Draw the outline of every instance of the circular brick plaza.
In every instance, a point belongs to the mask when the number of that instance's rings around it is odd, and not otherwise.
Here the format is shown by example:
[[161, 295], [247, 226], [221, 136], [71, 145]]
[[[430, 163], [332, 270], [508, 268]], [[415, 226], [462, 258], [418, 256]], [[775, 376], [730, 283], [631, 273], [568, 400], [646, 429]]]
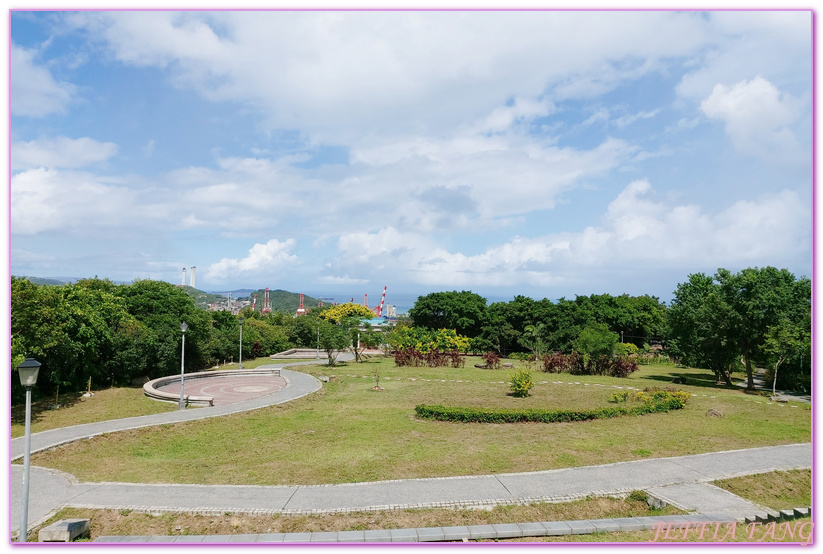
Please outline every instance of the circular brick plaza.
[[[286, 387], [287, 383], [286, 379], [277, 375], [223, 375], [202, 379], [185, 380], [184, 389], [185, 395], [214, 397], [213, 406], [221, 406], [252, 399], [273, 394]], [[157, 390], [178, 395], [180, 391], [180, 381], [176, 381], [156, 388]]]

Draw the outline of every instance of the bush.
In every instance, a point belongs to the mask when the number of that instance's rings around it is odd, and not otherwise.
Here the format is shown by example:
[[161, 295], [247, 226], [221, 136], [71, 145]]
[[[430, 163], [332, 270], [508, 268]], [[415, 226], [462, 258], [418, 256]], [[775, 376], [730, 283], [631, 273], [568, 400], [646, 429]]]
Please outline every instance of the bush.
[[[572, 410], [516, 409], [488, 409], [478, 408], [417, 405], [415, 409], [417, 416], [424, 419], [430, 419], [442, 421], [473, 423], [505, 423], [538, 422], [546, 423], [583, 421], [616, 417], [626, 415], [640, 415], [663, 412], [683, 408], [686, 403], [685, 399], [676, 398], [673, 393], [664, 390], [665, 394], [673, 395], [666, 400], [646, 402], [640, 402], [631, 407], [606, 407], [593, 410], [576, 411]], [[681, 391], [675, 391], [684, 395], [688, 398], [688, 394]]]
[[648, 387], [642, 391], [637, 392], [631, 391], [624, 391], [612, 393], [608, 402], [617, 403], [636, 402], [651, 406], [666, 406], [670, 409], [678, 409], [684, 407], [692, 395], [688, 392], [674, 389], [669, 387], [662, 389], [655, 387]]
[[614, 358], [607, 356], [601, 356], [595, 359], [575, 351], [568, 355], [559, 352], [542, 357], [543, 372], [556, 373], [563, 372], [575, 375], [605, 375], [615, 377], [625, 378], [638, 369], [636, 360], [632, 359]]
[[413, 347], [398, 349], [395, 352], [395, 362], [398, 367], [420, 367], [424, 366], [433, 367], [452, 367], [456, 368], [465, 366], [464, 359], [457, 350], [446, 352], [441, 352], [436, 348], [423, 353]]
[[529, 391], [533, 386], [533, 381], [531, 373], [529, 370], [524, 369], [514, 373], [511, 377], [510, 385], [514, 397], [525, 397], [529, 395]]
[[493, 352], [490, 351], [485, 353], [482, 357], [486, 362], [486, 366], [491, 369], [499, 369], [500, 365], [500, 356]]

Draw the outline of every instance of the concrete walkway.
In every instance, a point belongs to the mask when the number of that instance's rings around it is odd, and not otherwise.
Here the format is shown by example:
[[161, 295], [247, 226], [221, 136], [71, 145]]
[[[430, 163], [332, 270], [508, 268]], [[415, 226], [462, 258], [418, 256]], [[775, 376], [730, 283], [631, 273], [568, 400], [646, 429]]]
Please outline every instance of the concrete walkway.
[[[40, 468], [33, 468], [31, 480], [32, 496], [30, 520], [33, 526], [61, 506], [118, 509], [153, 512], [169, 511], [219, 515], [227, 512], [260, 514], [337, 512], [390, 509], [471, 506], [485, 506], [543, 501], [556, 502], [580, 499], [590, 495], [624, 494], [634, 490], [646, 490], [683, 484], [704, 483], [723, 478], [781, 470], [811, 468], [811, 444], [794, 444], [678, 457], [644, 460], [528, 473], [404, 480], [334, 485], [288, 486], [196, 485], [166, 484], [76, 483], [70, 477]], [[697, 509], [715, 506], [714, 487], [695, 487], [687, 493]], [[21, 466], [12, 466], [12, 526], [18, 520], [19, 492], [22, 470]], [[686, 498], [674, 489], [654, 491], [666, 498]]]
[[[105, 421], [61, 428], [32, 434], [31, 441], [31, 452], [37, 452], [62, 444], [107, 433], [158, 425], [203, 419], [258, 409], [291, 401], [315, 392], [321, 388], [321, 382], [309, 375], [284, 369], [287, 365], [307, 365], [317, 363], [325, 365], [326, 359], [319, 362], [300, 362], [292, 364], [276, 364], [260, 366], [262, 368], [281, 368], [281, 375], [288, 383], [286, 387], [274, 394], [228, 405], [202, 408], [191, 408], [181, 411], [175, 411], [136, 417]], [[24, 436], [10, 440], [10, 461], [23, 458], [25, 445]]]
[[[486, 506], [543, 501], [555, 502], [579, 499], [590, 495], [623, 494], [632, 491], [708, 482], [718, 479], [781, 470], [811, 468], [811, 445], [807, 443], [730, 451], [526, 473], [402, 480], [334, 485], [288, 486], [195, 485], [165, 484], [78, 483], [73, 476], [38, 467], [32, 467], [29, 524], [33, 528], [61, 507], [78, 507], [222, 514], [228, 512], [261, 514], [339, 512], [408, 508]], [[272, 395], [228, 406], [187, 410], [78, 426], [32, 435], [32, 450], [36, 451], [84, 437], [127, 429], [217, 416], [286, 402], [318, 390], [321, 384], [312, 376], [282, 369], [281, 374], [290, 382], [288, 387]], [[19, 530], [22, 466], [14, 463], [11, 467], [10, 515], [12, 532]], [[685, 493], [698, 507], [714, 505], [711, 495], [716, 494], [712, 487], [696, 487]], [[22, 456], [22, 438], [12, 441], [11, 459]], [[679, 490], [673, 488], [657, 493], [676, 497]]]
[[[776, 395], [779, 397], [784, 397], [787, 401], [791, 401], [809, 404], [811, 403], [811, 394], [807, 394], [780, 390], [775, 390]], [[764, 382], [764, 372], [759, 372], [753, 373], [753, 383], [756, 390], [772, 391], [772, 384]], [[747, 377], [735, 385], [742, 388], [747, 388], [748, 384]]]

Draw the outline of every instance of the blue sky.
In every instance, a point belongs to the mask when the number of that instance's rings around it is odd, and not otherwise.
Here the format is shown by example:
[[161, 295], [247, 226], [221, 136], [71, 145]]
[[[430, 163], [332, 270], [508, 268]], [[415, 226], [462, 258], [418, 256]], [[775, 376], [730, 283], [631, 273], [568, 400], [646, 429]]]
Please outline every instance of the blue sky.
[[542, 299], [605, 293], [654, 294], [665, 300], [690, 273], [770, 265], [788, 268], [797, 275], [811, 275], [811, 11], [625, 12], [571, 12], [133, 11], [11, 12], [10, 129], [11, 151], [11, 273], [17, 275], [161, 279], [178, 284], [183, 267], [197, 266], [197, 288], [208, 290], [271, 287], [322, 296], [378, 297], [386, 284], [390, 293], [421, 294], [441, 290], [470, 290], [495, 299], [520, 293]]

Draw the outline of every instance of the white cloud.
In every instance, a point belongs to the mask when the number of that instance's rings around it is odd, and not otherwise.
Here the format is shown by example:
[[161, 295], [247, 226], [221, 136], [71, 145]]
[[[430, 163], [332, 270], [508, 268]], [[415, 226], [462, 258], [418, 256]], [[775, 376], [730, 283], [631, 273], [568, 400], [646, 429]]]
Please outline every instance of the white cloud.
[[261, 276], [275, 272], [283, 272], [298, 262], [298, 256], [291, 254], [296, 244], [295, 239], [288, 239], [282, 242], [276, 239], [271, 239], [266, 244], [258, 243], [253, 246], [245, 258], [223, 258], [218, 262], [211, 264], [205, 272], [205, 280], [209, 282], [219, 282], [238, 277], [246, 277], [250, 275]]
[[799, 117], [791, 99], [782, 94], [773, 84], [760, 76], [748, 81], [741, 81], [730, 87], [718, 83], [713, 89], [711, 95], [700, 104], [701, 109], [707, 116], [724, 122], [726, 131], [736, 148], [746, 154], [782, 159], [795, 158], [803, 154], [789, 126]]
[[650, 119], [655, 117], [662, 111], [661, 107], [653, 110], [640, 112], [635, 114], [626, 115], [616, 119], [614, 123], [620, 127], [624, 127], [629, 125], [639, 120], [646, 119]]
[[448, 251], [430, 237], [412, 233], [403, 233], [389, 226], [375, 233], [359, 233], [341, 237], [338, 246], [338, 255], [330, 271], [357, 278], [364, 272], [385, 274], [429, 286], [552, 286], [580, 282], [588, 272], [636, 270], [647, 263], [656, 268], [698, 268], [770, 263], [774, 266], [793, 259], [809, 250], [810, 210], [793, 190], [766, 195], [754, 200], [737, 202], [716, 214], [707, 214], [697, 205], [670, 205], [657, 198], [648, 180], [638, 180], [629, 184], [608, 207], [600, 225], [587, 227], [579, 231], [535, 237], [518, 237], [474, 255]]
[[31, 50], [20, 47], [12, 43], [10, 51], [10, 83], [11, 113], [15, 116], [41, 117], [54, 113], [63, 113], [76, 94], [76, 87], [70, 83], [56, 82], [48, 68], [36, 64], [35, 59], [36, 52]]
[[[586, 97], [615, 88], [623, 79], [634, 79], [658, 69], [658, 61], [666, 57], [693, 55], [705, 41], [704, 22], [697, 14], [666, 12], [534, 12], [530, 14], [497, 12], [138, 12], [74, 13], [72, 20], [105, 36], [116, 57], [125, 63], [166, 68], [179, 86], [192, 87], [209, 99], [246, 102], [263, 113], [266, 127], [277, 129], [299, 129], [315, 140], [348, 145], [376, 145], [385, 137], [411, 133], [437, 136], [470, 121], [476, 121], [510, 99]], [[515, 119], [523, 113], [546, 113], [550, 105], [516, 100], [512, 109], [493, 112], [487, 124], [493, 129]], [[270, 52], [289, 52], [285, 57]]]
[[75, 139], [62, 136], [58, 137], [28, 141], [23, 141], [12, 143], [11, 148], [11, 162], [12, 170], [39, 168], [79, 168], [108, 160], [117, 153], [117, 145], [109, 142], [103, 143], [87, 137]]
[[703, 30], [705, 37], [704, 47], [691, 61], [692, 70], [682, 78], [676, 89], [679, 96], [698, 102], [707, 97], [717, 83], [736, 83], [758, 74], [775, 83], [789, 83], [798, 89], [789, 91], [796, 95], [799, 90], [809, 90], [811, 83], [811, 61], [812, 11], [784, 11], [766, 10], [762, 11], [716, 11], [706, 12], [707, 23]]
[[145, 217], [158, 217], [158, 211], [146, 206], [136, 210], [134, 206], [136, 194], [124, 187], [88, 173], [52, 170], [42, 168], [27, 170], [11, 177], [11, 226], [13, 235], [30, 235], [50, 231], [71, 232], [85, 234], [95, 234], [104, 229], [123, 225], [126, 220]]

